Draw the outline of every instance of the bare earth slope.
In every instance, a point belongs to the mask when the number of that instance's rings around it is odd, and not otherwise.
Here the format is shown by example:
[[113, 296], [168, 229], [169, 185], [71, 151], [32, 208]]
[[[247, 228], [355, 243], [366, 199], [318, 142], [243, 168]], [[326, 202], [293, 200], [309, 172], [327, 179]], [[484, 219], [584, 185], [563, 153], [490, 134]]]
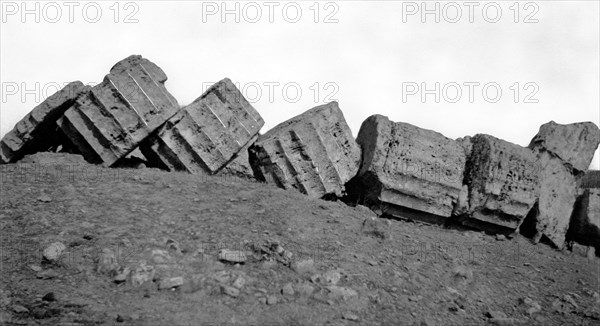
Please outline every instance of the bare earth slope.
[[[183, 173], [169, 173], [151, 169], [107, 169], [90, 165], [71, 165], [61, 173], [49, 168], [50, 179], [33, 170], [16, 173], [18, 165], [2, 165], [1, 219], [2, 223], [0, 323], [10, 325], [96, 325], [100, 324], [139, 325], [467, 325], [597, 325], [600, 321], [599, 261], [566, 251], [560, 252], [542, 244], [535, 246], [522, 237], [501, 241], [479, 232], [455, 230], [394, 220], [371, 220], [375, 215], [364, 207], [349, 207], [341, 203], [311, 199], [294, 191], [285, 191], [265, 184], [234, 178], [196, 176]], [[97, 266], [102, 250], [114, 252], [121, 273], [126, 266], [135, 271], [142, 260], [155, 271], [154, 278], [136, 288], [130, 278], [119, 278]], [[42, 250], [58, 240], [67, 248], [59, 261], [51, 263], [42, 261]], [[244, 250], [245, 263], [239, 265], [218, 261], [219, 249]]]

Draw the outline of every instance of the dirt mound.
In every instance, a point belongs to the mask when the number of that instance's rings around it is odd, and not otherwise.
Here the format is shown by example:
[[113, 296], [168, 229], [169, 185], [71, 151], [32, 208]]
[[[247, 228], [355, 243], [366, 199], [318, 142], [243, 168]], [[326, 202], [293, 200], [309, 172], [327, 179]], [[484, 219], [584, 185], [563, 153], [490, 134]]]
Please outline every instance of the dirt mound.
[[148, 169], [109, 169], [87, 164], [52, 178], [37, 178], [37, 170], [20, 170], [17, 164], [2, 165], [1, 227], [2, 241], [2, 286], [0, 294], [0, 322], [7, 324], [99, 325], [104, 324], [155, 325], [474, 325], [497, 323], [517, 325], [596, 325], [600, 317], [598, 261], [536, 245], [519, 236], [510, 240], [481, 233], [377, 218], [369, 209], [315, 199], [269, 185], [231, 177], [209, 177]]

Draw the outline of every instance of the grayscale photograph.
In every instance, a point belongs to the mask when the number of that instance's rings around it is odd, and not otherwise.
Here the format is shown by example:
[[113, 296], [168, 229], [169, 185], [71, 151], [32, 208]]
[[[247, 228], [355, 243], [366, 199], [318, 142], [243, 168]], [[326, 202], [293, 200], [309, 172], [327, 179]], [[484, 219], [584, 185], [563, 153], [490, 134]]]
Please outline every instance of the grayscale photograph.
[[320, 1], [182, 0], [0, 1], [0, 325], [271, 326], [455, 326], [600, 325], [600, 0], [553, 0], [437, 1], [362, 0]]

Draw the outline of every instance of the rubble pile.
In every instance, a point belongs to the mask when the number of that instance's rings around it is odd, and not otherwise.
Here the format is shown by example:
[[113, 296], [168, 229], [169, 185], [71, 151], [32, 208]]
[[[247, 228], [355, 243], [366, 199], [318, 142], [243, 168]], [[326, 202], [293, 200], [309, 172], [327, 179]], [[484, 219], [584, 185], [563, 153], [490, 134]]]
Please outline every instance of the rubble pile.
[[586, 122], [562, 125], [552, 121], [543, 125], [526, 148], [483, 133], [453, 140], [439, 133], [401, 122], [394, 122], [382, 115], [372, 115], [364, 121], [355, 140], [337, 101], [317, 106], [278, 125], [261, 135], [264, 119], [227, 77], [212, 86], [191, 104], [181, 107], [165, 86], [168, 77], [157, 65], [138, 55], [132, 55], [114, 65], [101, 83], [93, 87], [74, 81], [38, 105], [0, 140], [0, 162], [6, 164], [18, 162], [29, 155], [42, 152], [63, 152], [81, 155], [87, 162], [116, 167], [127, 167], [126, 159], [133, 152], [143, 154], [146, 163], [134, 165], [156, 167], [169, 171], [182, 171], [194, 174], [233, 175], [254, 179], [299, 192], [315, 198], [340, 199], [352, 204], [364, 204], [380, 215], [439, 224], [455, 222], [503, 237], [516, 233], [525, 226], [533, 228], [535, 242], [543, 239], [560, 249], [574, 242], [600, 250], [600, 171], [586, 171], [600, 142], [600, 130], [594, 123]]

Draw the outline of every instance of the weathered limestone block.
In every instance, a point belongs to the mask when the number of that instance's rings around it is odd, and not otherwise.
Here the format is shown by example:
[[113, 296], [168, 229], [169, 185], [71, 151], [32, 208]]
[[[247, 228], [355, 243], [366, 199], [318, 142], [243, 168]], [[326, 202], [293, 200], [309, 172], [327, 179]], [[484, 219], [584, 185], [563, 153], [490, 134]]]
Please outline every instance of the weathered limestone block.
[[592, 246], [596, 248], [596, 252], [600, 252], [600, 188], [589, 188], [584, 191], [583, 195], [579, 197], [575, 206], [574, 213], [569, 227], [568, 234], [569, 240], [588, 246]]
[[201, 96], [170, 119], [154, 134], [141, 144], [140, 148], [144, 155], [149, 161], [158, 162], [160, 166], [169, 170], [178, 170], [198, 174], [215, 174], [231, 161], [235, 159], [240, 152], [254, 142], [264, 122], [261, 116], [250, 104], [230, 80], [226, 78], [212, 86]]
[[345, 192], [345, 183], [355, 176], [360, 164], [360, 149], [354, 139], [341, 111], [336, 101], [311, 109], [278, 125], [260, 137], [250, 149], [250, 161], [256, 178], [279, 186], [285, 189], [293, 188], [312, 197], [318, 198], [328, 195], [342, 196]]
[[463, 220], [463, 224], [492, 231], [502, 230], [502, 228], [517, 229], [538, 198], [539, 194], [539, 182], [536, 163], [536, 158], [533, 152], [528, 149], [506, 141], [488, 135], [478, 134], [472, 138], [472, 151], [467, 163], [466, 182], [469, 188], [469, 217]]
[[540, 127], [538, 134], [533, 138], [528, 147], [536, 151], [548, 151], [566, 163], [571, 165], [575, 170], [583, 172], [587, 170], [593, 158], [595, 151], [600, 143], [600, 130], [594, 123], [590, 122], [575, 123], [563, 125], [550, 121]]
[[0, 162], [5, 163], [16, 162], [25, 155], [47, 150], [54, 145], [60, 138], [56, 133], [56, 122], [75, 101], [79, 96], [89, 90], [89, 86], [84, 86], [81, 82], [76, 81], [69, 84], [48, 98], [37, 106], [20, 121], [16, 125], [13, 130], [9, 131], [0, 142]]
[[541, 235], [545, 235], [551, 242], [559, 248], [563, 248], [570, 220], [577, 197], [577, 184], [590, 164], [596, 149], [600, 141], [600, 130], [591, 122], [578, 123], [562, 125], [552, 121], [541, 126], [539, 132], [532, 140], [529, 147], [537, 156], [540, 182], [541, 186], [539, 203], [535, 218], [535, 226], [537, 233], [535, 240], [539, 239]]
[[178, 111], [179, 107], [176, 100], [167, 90], [164, 85], [167, 77], [163, 71], [153, 63], [136, 54], [118, 62], [105, 77], [102, 83], [94, 87], [84, 96], [80, 97], [58, 122], [61, 129], [66, 134], [88, 161], [102, 162], [106, 165], [110, 166], [136, 148], [140, 143], [144, 139]]
[[254, 179], [254, 175], [249, 159], [249, 149], [255, 142], [259, 135], [257, 135], [256, 138], [248, 142], [229, 163], [228, 163], [216, 174], [223, 176], [236, 176], [244, 178]]
[[436, 132], [420, 128], [406, 123], [392, 122], [386, 116], [374, 115], [364, 120], [356, 140], [362, 148], [362, 166], [357, 176], [364, 199], [369, 206], [380, 205], [382, 212], [395, 216], [422, 220], [437, 223], [450, 216], [457, 202], [461, 191], [466, 158], [465, 152], [459, 143]]
[[552, 156], [547, 152], [539, 152], [537, 160], [540, 183], [540, 196], [535, 218], [535, 226], [536, 232], [544, 235], [555, 245], [559, 248], [563, 247], [570, 220], [577, 197], [577, 181], [570, 167], [563, 164], [563, 161]]
[[583, 177], [578, 180], [578, 187], [582, 193], [581, 189], [594, 188], [600, 188], [600, 171], [596, 170], [588, 170]]

